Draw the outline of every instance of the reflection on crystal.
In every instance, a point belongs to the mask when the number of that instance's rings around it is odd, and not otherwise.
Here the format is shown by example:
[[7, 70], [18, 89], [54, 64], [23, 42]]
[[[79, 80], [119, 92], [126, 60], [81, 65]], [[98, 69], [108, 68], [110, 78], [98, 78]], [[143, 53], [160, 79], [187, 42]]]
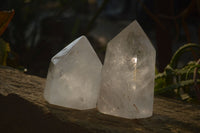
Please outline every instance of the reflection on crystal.
[[98, 99], [97, 107], [100, 112], [107, 114], [131, 119], [136, 118], [143, 118], [148, 117], [152, 115], [153, 107], [153, 96], [154, 84], [155, 62], [155, 50], [152, 45], [148, 38], [136, 20], [128, 26], [120, 33], [108, 43], [104, 65], [102, 69], [102, 79], [101, 84], [100, 95]]
[[[133, 75], [134, 80], [136, 80], [136, 71], [137, 61], [137, 57], [133, 57], [131, 60], [131, 61], [133, 65], [134, 66], [132, 66], [134, 70], [133, 69], [133, 73], [134, 77]], [[136, 86], [131, 87], [135, 90], [136, 88]]]
[[137, 62], [137, 57], [133, 57], [131, 60], [131, 61], [135, 66]]
[[136, 88], [136, 86], [132, 86], [132, 90], [135, 90]]
[[101, 71], [102, 65], [99, 59], [90, 44], [86, 37], [82, 36], [77, 39], [70, 44], [54, 56], [51, 61], [48, 73], [44, 95], [45, 98], [49, 103], [57, 105], [81, 110], [95, 108], [96, 106], [97, 98], [99, 94], [99, 90], [101, 75]]

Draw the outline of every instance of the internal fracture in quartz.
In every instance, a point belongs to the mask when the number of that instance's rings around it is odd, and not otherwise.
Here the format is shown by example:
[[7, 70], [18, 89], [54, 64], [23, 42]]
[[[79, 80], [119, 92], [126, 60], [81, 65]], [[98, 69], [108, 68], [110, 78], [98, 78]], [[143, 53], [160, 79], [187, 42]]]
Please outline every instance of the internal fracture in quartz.
[[51, 60], [51, 61], [48, 73], [44, 95], [45, 99], [51, 104], [77, 109], [81, 110], [86, 109], [96, 108], [97, 99], [99, 94], [99, 90], [101, 75], [101, 71], [102, 65], [99, 59], [86, 37], [81, 36], [59, 52]]
[[136, 118], [143, 118], [152, 116], [153, 106], [154, 83], [155, 69], [155, 50], [148, 38], [138, 23], [135, 21], [129, 25], [114, 38], [108, 43], [104, 65], [102, 69], [102, 79], [101, 84], [100, 95], [98, 99], [97, 107], [100, 112], [107, 114], [131, 119]]

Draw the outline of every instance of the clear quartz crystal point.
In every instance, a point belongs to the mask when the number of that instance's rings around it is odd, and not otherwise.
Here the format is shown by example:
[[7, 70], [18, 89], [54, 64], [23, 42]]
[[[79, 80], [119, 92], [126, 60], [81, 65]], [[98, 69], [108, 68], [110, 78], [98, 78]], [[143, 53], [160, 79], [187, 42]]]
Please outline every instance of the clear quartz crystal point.
[[130, 119], [150, 117], [152, 115], [153, 109], [154, 84], [155, 68], [155, 59], [156, 53], [154, 48], [146, 35], [136, 20], [129, 25], [108, 43], [104, 65], [102, 69], [102, 77], [100, 93], [97, 104], [97, 107], [100, 112], [107, 114]]
[[59, 52], [51, 60], [51, 61], [47, 77], [46, 86], [44, 92], [44, 96], [47, 101], [51, 104], [82, 110], [87, 109], [96, 108], [97, 99], [99, 94], [101, 74], [102, 65], [98, 57], [89, 42], [85, 36], [81, 36]]

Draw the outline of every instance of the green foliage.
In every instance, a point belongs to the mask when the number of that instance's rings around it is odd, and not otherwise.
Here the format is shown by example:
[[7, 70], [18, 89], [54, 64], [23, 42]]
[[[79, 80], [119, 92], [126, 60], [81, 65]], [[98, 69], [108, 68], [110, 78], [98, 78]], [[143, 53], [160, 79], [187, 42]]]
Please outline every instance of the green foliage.
[[199, 62], [195, 61], [191, 61], [186, 64], [183, 68], [177, 68], [177, 63], [182, 54], [195, 48], [200, 49], [200, 45], [190, 43], [181, 47], [176, 51], [171, 60], [169, 65], [167, 65], [163, 73], [159, 73], [156, 75], [155, 82], [155, 94], [160, 95], [170, 96], [174, 97], [175, 96], [183, 100], [189, 100], [194, 98], [198, 98], [198, 93], [200, 92], [196, 90], [194, 85], [196, 84], [200, 84], [200, 79], [195, 79], [198, 77], [194, 77], [195, 73], [196, 72], [199, 76], [200, 74], [200, 70], [199, 72], [197, 68], [200, 68], [200, 66]]
[[173, 68], [176, 68], [177, 67], [177, 63], [180, 57], [184, 52], [191, 51], [192, 48], [198, 48], [200, 51], [200, 45], [194, 44], [195, 43], [190, 43], [188, 44], [187, 44], [181, 47], [176, 51], [171, 60], [169, 65]]
[[0, 39], [0, 65], [7, 65], [7, 61], [8, 53], [10, 52], [10, 48], [9, 43], [5, 42], [1, 37]]

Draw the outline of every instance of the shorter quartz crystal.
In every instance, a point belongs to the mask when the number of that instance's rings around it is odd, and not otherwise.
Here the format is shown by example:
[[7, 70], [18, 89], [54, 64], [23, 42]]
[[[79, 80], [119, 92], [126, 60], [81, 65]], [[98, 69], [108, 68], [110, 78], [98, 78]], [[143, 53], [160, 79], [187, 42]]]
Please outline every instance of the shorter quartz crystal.
[[59, 52], [51, 60], [51, 61], [48, 73], [45, 90], [44, 91], [44, 96], [46, 100], [51, 104], [57, 105], [70, 108], [82, 110], [87, 109], [96, 108], [97, 99], [99, 94], [99, 90], [101, 75], [101, 71], [102, 65], [98, 57], [93, 49], [91, 45], [85, 36], [81, 36]]

